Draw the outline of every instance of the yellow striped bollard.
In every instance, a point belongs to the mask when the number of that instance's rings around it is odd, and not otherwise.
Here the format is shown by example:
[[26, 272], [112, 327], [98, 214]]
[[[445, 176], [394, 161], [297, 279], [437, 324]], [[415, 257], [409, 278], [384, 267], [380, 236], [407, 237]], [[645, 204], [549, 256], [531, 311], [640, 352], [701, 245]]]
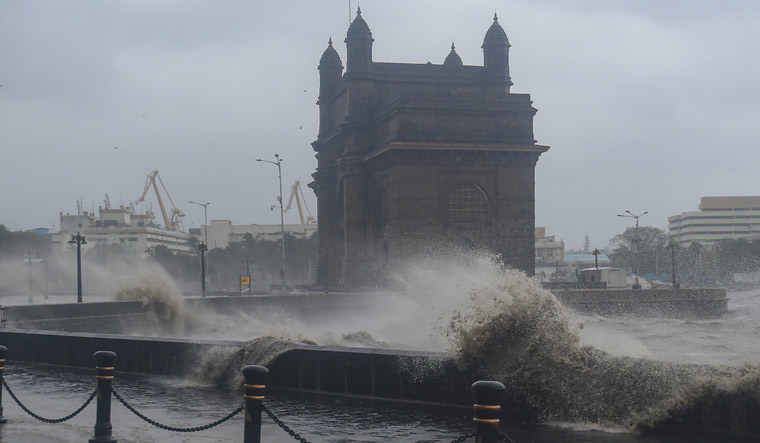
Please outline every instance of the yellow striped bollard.
[[475, 416], [473, 420], [476, 425], [476, 443], [492, 443], [498, 441], [500, 437], [499, 427], [501, 411], [501, 400], [506, 389], [502, 383], [494, 381], [478, 381], [472, 384], [471, 389], [475, 397], [474, 412]]
[[261, 439], [261, 426], [262, 420], [261, 413], [263, 408], [262, 403], [265, 397], [266, 381], [268, 377], [269, 371], [266, 367], [255, 365], [250, 365], [243, 368], [242, 372], [245, 380], [244, 388], [245, 414], [244, 443], [260, 443]]
[[89, 439], [89, 443], [116, 443], [117, 440], [112, 437], [112, 425], [110, 421], [112, 386], [112, 382], [114, 377], [115, 363], [117, 356], [113, 351], [97, 351], [94, 355], [96, 362], [97, 396], [97, 408], [96, 423], [94, 429], [94, 437]]
[[3, 416], [2, 395], [4, 380], [4, 368], [7, 349], [5, 346], [0, 345], [0, 424], [6, 423], [8, 421]]

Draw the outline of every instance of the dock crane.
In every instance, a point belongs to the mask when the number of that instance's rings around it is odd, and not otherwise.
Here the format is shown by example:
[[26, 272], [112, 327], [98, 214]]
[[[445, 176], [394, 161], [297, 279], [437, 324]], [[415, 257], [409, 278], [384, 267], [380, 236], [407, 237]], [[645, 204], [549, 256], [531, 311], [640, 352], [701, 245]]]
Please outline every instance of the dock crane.
[[[181, 219], [185, 214], [175, 206], [157, 170], [153, 170], [147, 177], [143, 193], [136, 203], [140, 203], [143, 202], [151, 186], [153, 187], [161, 210], [165, 225], [167, 230], [184, 232]], [[157, 178], [172, 207], [171, 214], [168, 214], [159, 190], [158, 184], [156, 182], [156, 178]]]
[[[283, 210], [286, 212], [290, 209], [294, 199], [295, 199], [300, 217], [301, 224], [314, 224], [317, 222], [315, 217], [311, 215], [304, 199], [302, 190], [300, 186], [300, 181], [297, 180], [292, 186], [289, 201], [286, 208]], [[304, 215], [304, 207], [306, 212]]]

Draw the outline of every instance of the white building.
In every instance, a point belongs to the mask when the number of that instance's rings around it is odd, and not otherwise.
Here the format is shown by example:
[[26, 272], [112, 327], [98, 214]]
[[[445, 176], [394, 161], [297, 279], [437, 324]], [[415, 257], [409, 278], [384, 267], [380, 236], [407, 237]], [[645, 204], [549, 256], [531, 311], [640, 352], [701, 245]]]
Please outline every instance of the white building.
[[696, 242], [708, 248], [721, 240], [742, 238], [749, 239], [760, 239], [760, 196], [726, 196], [724, 197], [702, 197], [698, 211], [687, 212], [669, 217], [669, 235], [670, 239], [683, 247]]
[[[280, 239], [282, 228], [280, 224], [270, 225], [255, 224], [241, 225], [233, 225], [231, 220], [212, 220], [208, 228], [208, 248], [211, 249], [228, 247], [230, 243], [241, 242], [246, 234], [250, 234], [256, 239], [262, 238], [276, 241]], [[312, 235], [317, 232], [318, 224], [284, 224], [285, 232], [298, 238], [308, 238]], [[205, 224], [200, 231], [200, 239], [205, 241]]]
[[535, 227], [534, 233], [535, 247], [535, 276], [541, 282], [560, 279], [560, 274], [564, 280], [566, 273], [564, 241], [555, 239], [555, 236], [547, 236], [545, 227]]
[[143, 214], [134, 214], [131, 208], [122, 206], [117, 209], [99, 207], [99, 217], [85, 211], [81, 214], [66, 214], [60, 213], [60, 232], [52, 234], [52, 242], [62, 248], [66, 248], [72, 235], [79, 233], [85, 237], [87, 243], [82, 245], [83, 252], [97, 245], [119, 244], [128, 250], [133, 251], [138, 257], [146, 257], [149, 248], [163, 244], [173, 252], [178, 253], [190, 252], [190, 235], [183, 232], [166, 230], [154, 223], [155, 216], [151, 211]]

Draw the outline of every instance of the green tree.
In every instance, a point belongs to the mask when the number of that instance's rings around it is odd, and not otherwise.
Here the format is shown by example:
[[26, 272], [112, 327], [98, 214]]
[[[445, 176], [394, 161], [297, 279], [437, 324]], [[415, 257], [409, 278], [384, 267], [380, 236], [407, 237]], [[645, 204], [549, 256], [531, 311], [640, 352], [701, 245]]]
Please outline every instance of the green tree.
[[167, 246], [163, 245], [156, 245], [148, 248], [147, 253], [148, 256], [160, 262], [170, 261], [174, 259], [174, 254]]
[[665, 265], [668, 254], [667, 246], [668, 242], [667, 234], [663, 230], [649, 226], [640, 226], [639, 228], [631, 227], [621, 234], [617, 235], [610, 240], [610, 258], [615, 266], [635, 270], [638, 264], [639, 274], [655, 273], [667, 269]]
[[756, 271], [760, 264], [760, 242], [756, 241], [751, 241], [742, 238], [738, 239], [729, 239], [718, 242], [713, 248], [714, 254], [715, 272], [716, 276], [723, 280], [729, 281], [733, 279], [733, 273]]
[[181, 287], [193, 287], [193, 282], [200, 282], [200, 259], [197, 251], [197, 247], [189, 253], [174, 253], [166, 245], [158, 245], [153, 247], [148, 248], [147, 254], [149, 259], [159, 263], [175, 280]]
[[5, 225], [0, 224], [0, 259], [14, 259], [21, 258], [25, 259], [31, 255], [37, 257], [47, 258], [50, 254], [52, 250], [50, 238], [47, 236], [39, 236], [29, 231], [9, 231]]
[[749, 272], [756, 271], [760, 265], [760, 242], [738, 239], [736, 240], [723, 240], [708, 248], [697, 242], [693, 242], [684, 247], [677, 247], [675, 251], [677, 279], [690, 285], [709, 286], [720, 284], [731, 284], [733, 279], [733, 272]]
[[[246, 259], [257, 289], [268, 289], [268, 285], [280, 282], [280, 271], [282, 263], [282, 248], [280, 239], [257, 239], [249, 234], [245, 234], [242, 241], [231, 243], [225, 248], [217, 248], [208, 252], [208, 275], [210, 287], [235, 291], [238, 287], [238, 277], [246, 274]], [[314, 235], [308, 238], [299, 238], [286, 233], [285, 240], [286, 264], [286, 277], [289, 284], [304, 284], [312, 282], [313, 270], [317, 262], [317, 253], [318, 237]]]
[[[92, 262], [96, 262], [105, 267], [112, 266], [119, 266], [124, 264], [125, 260], [132, 260], [136, 259], [136, 255], [122, 246], [121, 244], [116, 243], [102, 244], [104, 243], [99, 243], [92, 246], [82, 253], [83, 260]], [[74, 251], [77, 245], [70, 245]]]

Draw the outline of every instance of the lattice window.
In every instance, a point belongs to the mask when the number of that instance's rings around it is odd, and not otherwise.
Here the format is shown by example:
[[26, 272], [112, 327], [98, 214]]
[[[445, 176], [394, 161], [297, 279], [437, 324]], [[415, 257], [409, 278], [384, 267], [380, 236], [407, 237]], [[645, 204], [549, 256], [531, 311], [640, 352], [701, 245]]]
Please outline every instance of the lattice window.
[[447, 200], [445, 205], [447, 217], [450, 227], [460, 230], [476, 230], [480, 229], [488, 224], [489, 208], [489, 204], [487, 198], [480, 188], [471, 183], [466, 182], [462, 182], [452, 191]]

